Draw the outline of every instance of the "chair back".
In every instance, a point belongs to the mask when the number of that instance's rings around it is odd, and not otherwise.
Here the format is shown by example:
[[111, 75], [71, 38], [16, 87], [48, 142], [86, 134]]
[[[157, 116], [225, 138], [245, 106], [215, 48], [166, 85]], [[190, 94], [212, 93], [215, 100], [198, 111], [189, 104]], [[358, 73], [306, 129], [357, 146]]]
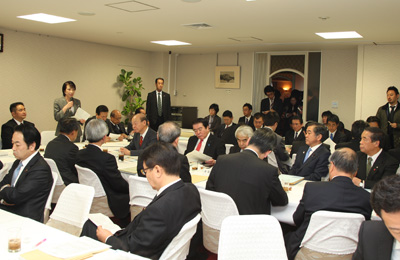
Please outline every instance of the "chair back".
[[318, 211], [312, 214], [310, 222], [305, 235], [301, 243], [300, 247], [305, 247], [314, 251], [331, 254], [341, 255], [354, 253], [357, 246], [359, 229], [361, 224], [365, 219], [363, 215], [355, 213], [348, 213], [328, 211]]
[[136, 205], [140, 206], [145, 207], [151, 202], [156, 195], [157, 191], [153, 189], [146, 178], [135, 176], [129, 176], [129, 181], [128, 179], [129, 187], [130, 200], [129, 204], [132, 205]]
[[44, 158], [50, 167], [52, 172], [58, 175], [57, 181], [55, 185], [56, 185], [54, 191], [51, 203], [57, 203], [58, 200], [61, 193], [65, 187], [62, 177], [54, 160], [50, 158]]
[[52, 171], [53, 182], [52, 185], [51, 189], [46, 202], [44, 212], [44, 223], [46, 223], [48, 219], [49, 213], [51, 209], [51, 204], [55, 187], [58, 177], [57, 173], [56, 173]]
[[87, 168], [79, 166], [80, 165], [75, 165], [76, 169], [77, 169], [78, 175], [79, 183], [82, 184], [93, 187], [95, 191], [94, 196], [95, 197], [99, 197], [106, 196], [105, 190], [104, 189], [99, 178], [98, 177], [93, 171]]
[[229, 154], [231, 147], [235, 146], [232, 144], [225, 144], [226, 151], [224, 152], [227, 154]]
[[55, 135], [55, 131], [42, 131], [41, 134], [41, 145], [45, 146], [52, 140], [56, 137]]
[[237, 216], [230, 216], [225, 219], [222, 224], [218, 252], [218, 259], [220, 260], [251, 259], [271, 259], [278, 260], [283, 259], [287, 260], [287, 256], [280, 224], [275, 217], [268, 215], [241, 215]]
[[177, 234], [164, 251], [159, 260], [175, 259], [173, 260], [185, 260], [189, 252], [190, 242], [196, 231], [198, 222], [199, 222], [201, 217], [199, 213], [191, 220], [184, 225], [178, 234]]

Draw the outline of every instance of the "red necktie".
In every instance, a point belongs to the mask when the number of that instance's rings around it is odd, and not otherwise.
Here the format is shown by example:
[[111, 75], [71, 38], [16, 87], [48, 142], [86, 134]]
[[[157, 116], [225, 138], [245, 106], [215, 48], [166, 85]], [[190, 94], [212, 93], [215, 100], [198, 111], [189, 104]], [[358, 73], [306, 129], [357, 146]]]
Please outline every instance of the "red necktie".
[[196, 149], [198, 151], [200, 151], [202, 144], [203, 140], [201, 138], [200, 141], [197, 146]]
[[140, 136], [140, 141], [139, 144], [141, 148], [143, 141], [143, 136]]

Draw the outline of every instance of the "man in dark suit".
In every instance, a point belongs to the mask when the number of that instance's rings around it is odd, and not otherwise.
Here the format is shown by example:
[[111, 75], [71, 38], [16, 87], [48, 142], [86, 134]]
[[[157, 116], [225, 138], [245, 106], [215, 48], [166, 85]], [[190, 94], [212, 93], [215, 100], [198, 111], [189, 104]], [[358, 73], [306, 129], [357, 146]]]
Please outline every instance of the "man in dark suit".
[[[87, 140], [85, 132], [87, 124], [92, 120], [95, 119], [100, 119], [107, 123], [108, 125], [108, 118], [107, 120], [109, 110], [108, 110], [107, 106], [103, 105], [99, 105], [96, 109], [95, 113], [97, 114], [87, 119], [84, 125], [84, 130], [82, 142], [86, 141]], [[109, 141], [111, 139], [107, 137], [107, 140], [105, 141]], [[110, 132], [109, 130], [107, 136], [108, 136]]]
[[147, 97], [146, 110], [150, 126], [154, 131], [157, 131], [159, 125], [171, 119], [171, 106], [170, 95], [162, 90], [164, 85], [164, 78], [158, 78], [155, 80], [156, 90], [149, 93]]
[[210, 131], [215, 135], [218, 129], [221, 125], [221, 118], [216, 114], [219, 112], [219, 108], [218, 104], [214, 103], [210, 105], [209, 110], [209, 115], [204, 118], [204, 119], [208, 121]]
[[0, 183], [0, 208], [15, 214], [33, 219], [37, 221], [43, 222], [45, 204], [47, 200], [53, 183], [53, 179], [50, 167], [38, 152], [40, 146], [41, 136], [37, 129], [31, 125], [20, 125], [16, 126], [12, 139], [13, 147], [13, 153], [17, 160], [13, 164], [9, 172]]
[[400, 244], [400, 235], [399, 231], [400, 227], [400, 176], [395, 175], [382, 180], [375, 185], [371, 195], [371, 203], [373, 208], [377, 215], [381, 217], [383, 221], [366, 221], [362, 223], [359, 233], [358, 245], [353, 257], [354, 260], [382, 260], [399, 259], [400, 255], [399, 242]]
[[285, 144], [288, 145], [292, 145], [293, 143], [293, 141], [305, 141], [305, 136], [303, 130], [303, 121], [302, 117], [298, 116], [295, 116], [291, 117], [291, 125], [290, 123], [291, 129], [285, 133]]
[[27, 125], [34, 126], [34, 124], [25, 120], [27, 113], [26, 115], [26, 110], [24, 104], [21, 102], [15, 102], [10, 105], [10, 111], [13, 118], [2, 125], [1, 135], [2, 143], [2, 149], [11, 149], [13, 145], [12, 144], [12, 137], [14, 132], [14, 128], [18, 125], [23, 124]]
[[120, 148], [120, 151], [126, 155], [138, 156], [142, 153], [144, 149], [157, 141], [157, 133], [152, 129], [148, 127], [146, 115], [139, 113], [132, 118], [132, 122], [133, 130], [135, 133], [132, 140], [129, 145], [124, 148]]
[[336, 144], [344, 142], [346, 142], [346, 135], [339, 131], [338, 129], [339, 123], [340, 121], [338, 116], [334, 114], [330, 115], [327, 120], [328, 134], [328, 138], [329, 138]]
[[60, 120], [60, 134], [54, 139], [47, 144], [46, 149], [44, 155], [45, 158], [49, 158], [54, 160], [60, 173], [60, 174], [65, 185], [69, 185], [71, 183], [79, 183], [77, 173], [75, 166], [77, 158], [76, 158], [79, 148], [73, 143], [77, 137], [78, 134], [79, 124], [77, 120], [73, 118], [65, 118]]
[[261, 101], [261, 113], [265, 114], [269, 111], [272, 110], [276, 111], [281, 117], [283, 110], [283, 104], [282, 100], [278, 97], [275, 96], [275, 91], [273, 87], [269, 85], [264, 88], [264, 94], [268, 97]]
[[[369, 116], [366, 121], [369, 125], [371, 127], [377, 127], [383, 129], [380, 127], [381, 123], [381, 122], [379, 118], [375, 116]], [[385, 132], [382, 147], [383, 150], [388, 151], [391, 149], [391, 145], [389, 137]]]
[[145, 175], [153, 189], [158, 191], [157, 195], [149, 205], [124, 229], [113, 234], [109, 231], [102, 228], [101, 226], [97, 227], [88, 220], [84, 226], [82, 234], [99, 240], [112, 246], [113, 249], [120, 249], [152, 259], [159, 259], [162, 253], [172, 240], [179, 232], [185, 223], [193, 219], [201, 210], [200, 196], [196, 187], [190, 183], [183, 183], [179, 176], [180, 161], [178, 153], [173, 145], [161, 142], [158, 142], [147, 148], [142, 155], [144, 163], [143, 164]]
[[360, 151], [357, 153], [358, 157], [358, 170], [357, 177], [353, 178], [354, 184], [358, 186], [363, 187], [370, 189], [374, 186], [376, 182], [386, 177], [391, 175], [395, 175], [399, 164], [397, 160], [392, 157], [385, 151], [383, 151], [381, 144], [384, 138], [384, 134], [382, 130], [378, 128], [374, 127], [368, 127], [363, 131], [360, 144]]
[[275, 133], [268, 129], [258, 129], [248, 141], [248, 145], [244, 152], [220, 156], [212, 170], [206, 185], [206, 189], [214, 191], [226, 193], [234, 200], [238, 208], [239, 214], [243, 215], [250, 214], [270, 214], [271, 210], [271, 204], [275, 206], [285, 206], [288, 202], [288, 198], [286, 193], [283, 189], [280, 181], [278, 177], [278, 172], [276, 168], [263, 161], [273, 150], [276, 139]]
[[293, 219], [296, 225], [297, 230], [291, 233], [285, 235], [286, 246], [289, 259], [294, 259], [308, 227], [312, 214], [320, 210], [340, 212], [358, 213], [363, 215], [366, 219], [370, 219], [372, 210], [369, 200], [370, 194], [363, 189], [353, 185], [352, 180], [357, 171], [357, 157], [355, 152], [348, 148], [343, 148], [334, 152], [330, 158], [329, 177], [331, 182], [310, 182], [305, 185], [302, 199], [293, 215]]
[[86, 131], [86, 135], [89, 142], [87, 148], [78, 151], [76, 164], [82, 167], [89, 168], [98, 176], [107, 196], [107, 200], [110, 208], [115, 217], [121, 219], [125, 219], [128, 215], [130, 211], [129, 199], [129, 187], [127, 181], [122, 177], [120, 171], [119, 173], [117, 162], [115, 156], [102, 151], [101, 147], [106, 141], [108, 130], [107, 124], [102, 120], [98, 119], [94, 119], [87, 124]]
[[[170, 143], [176, 148], [177, 148], [181, 132], [181, 128], [174, 122], [168, 121], [159, 126], [157, 134], [158, 140], [163, 142]], [[179, 175], [183, 182], [191, 183], [191, 175], [189, 169], [189, 163], [187, 157], [179, 153], [177, 154], [180, 159], [181, 165], [180, 171], [180, 175]], [[137, 168], [138, 176], [145, 177], [144, 173], [142, 172], [143, 168], [143, 160], [141, 155], [139, 155]]]
[[326, 128], [321, 124], [313, 122], [308, 125], [306, 132], [306, 146], [300, 147], [297, 153], [295, 162], [290, 171], [289, 174], [293, 175], [302, 176], [307, 180], [320, 181], [321, 177], [325, 177], [328, 173], [328, 159], [330, 155], [330, 151], [324, 147], [322, 143], [323, 137], [326, 133]]
[[345, 142], [337, 144], [335, 147], [335, 149], [344, 148], [342, 147], [347, 147], [357, 152], [360, 150], [360, 144], [362, 132], [364, 131], [367, 126], [368, 128], [368, 123], [362, 120], [356, 120], [352, 125], [351, 133], [352, 137], [352, 138], [349, 142]]
[[253, 128], [254, 131], [254, 126], [253, 122], [254, 118], [252, 115], [252, 105], [248, 103], [245, 103], [243, 106], [243, 112], [244, 116], [239, 118], [238, 123], [238, 125], [242, 125], [244, 124], [249, 126]]
[[234, 146], [230, 148], [230, 154], [234, 153], [238, 153], [243, 151], [247, 146], [248, 144], [248, 140], [252, 137], [254, 132], [252, 128], [250, 126], [244, 125], [242, 125], [238, 127], [235, 132], [235, 135], [237, 142], [238, 143]]
[[188, 141], [187, 147], [184, 153], [185, 155], [189, 153], [194, 150], [212, 157], [213, 158], [205, 162], [206, 164], [213, 165], [215, 164], [215, 160], [217, 159], [219, 155], [225, 154], [226, 149], [224, 143], [220, 139], [215, 136], [211, 134], [208, 126], [208, 122], [205, 119], [199, 118], [193, 122], [193, 128], [195, 135], [190, 137]]
[[109, 132], [115, 134], [119, 134], [118, 140], [121, 141], [129, 136], [125, 128], [125, 126], [123, 122], [121, 122], [122, 117], [121, 112], [117, 110], [113, 110], [110, 114], [110, 120], [107, 121], [107, 123], [109, 128]]
[[235, 133], [237, 126], [233, 121], [233, 115], [231, 111], [230, 110], [226, 110], [223, 114], [223, 118], [224, 124], [221, 125], [216, 132], [216, 136], [220, 138], [225, 144], [233, 144], [233, 145], [237, 144]]

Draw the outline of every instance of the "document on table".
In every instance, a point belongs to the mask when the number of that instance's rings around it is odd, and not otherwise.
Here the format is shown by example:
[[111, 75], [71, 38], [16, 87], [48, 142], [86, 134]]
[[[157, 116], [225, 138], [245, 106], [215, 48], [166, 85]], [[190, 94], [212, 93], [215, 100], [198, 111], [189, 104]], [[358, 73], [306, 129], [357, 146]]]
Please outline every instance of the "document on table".
[[188, 159], [189, 163], [194, 162], [204, 162], [209, 160], [213, 158], [209, 156], [199, 152], [200, 151], [194, 150], [193, 151], [189, 153], [186, 155]]
[[279, 174], [279, 179], [284, 182], [288, 182], [290, 185], [294, 185], [298, 183], [303, 180], [304, 180], [304, 177], [300, 176], [291, 175], [285, 174], [281, 174], [280, 176]]
[[86, 111], [79, 107], [78, 108], [74, 116], [72, 117], [75, 118], [79, 121], [81, 119], [87, 120], [90, 116], [90, 114], [86, 112]]

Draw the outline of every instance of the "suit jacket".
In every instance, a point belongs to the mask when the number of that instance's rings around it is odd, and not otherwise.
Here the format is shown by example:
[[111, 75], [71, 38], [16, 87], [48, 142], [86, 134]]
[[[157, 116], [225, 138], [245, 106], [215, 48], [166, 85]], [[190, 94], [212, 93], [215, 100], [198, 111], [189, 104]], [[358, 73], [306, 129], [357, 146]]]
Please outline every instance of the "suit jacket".
[[393, 136], [393, 140], [394, 148], [400, 147], [400, 103], [398, 102], [397, 101], [397, 105], [393, 118], [392, 123], [397, 123], [397, 128], [393, 128], [389, 127], [388, 123], [390, 115], [390, 110], [388, 107], [388, 103], [387, 103], [379, 108], [376, 115], [380, 120], [380, 127], [384, 132], [390, 136]]
[[79, 183], [78, 178], [77, 172], [75, 166], [77, 160], [76, 156], [78, 152], [78, 147], [69, 140], [67, 136], [61, 134], [47, 144], [46, 149], [44, 155], [45, 158], [49, 158], [54, 160], [60, 173], [65, 185], [69, 185], [71, 183]]
[[[218, 156], [226, 153], [226, 149], [224, 144], [221, 140], [210, 133], [203, 153], [211, 157], [216, 160]], [[196, 144], [199, 139], [194, 135], [189, 138], [186, 150], [185, 149], [184, 155], [185, 155], [194, 150]]]
[[112, 246], [113, 249], [120, 249], [152, 259], [158, 259], [172, 240], [179, 232], [185, 223], [193, 219], [196, 215], [200, 213], [201, 209], [200, 195], [196, 187], [192, 184], [185, 184], [181, 181], [178, 182], [169, 187], [159, 195], [155, 197], [151, 203], [123, 230], [118, 232], [113, 236], [107, 239], [106, 243]]
[[[275, 97], [273, 106], [273, 110], [275, 110], [280, 116], [283, 112], [283, 103], [281, 99], [276, 97]], [[266, 98], [261, 101], [261, 113], [265, 112], [270, 110], [270, 102], [269, 98]]]
[[365, 180], [365, 188], [372, 189], [376, 182], [377, 182], [383, 178], [391, 175], [395, 175], [397, 170], [399, 166], [399, 162], [394, 158], [390, 156], [387, 152], [382, 150], [381, 154], [378, 157], [373, 164], [367, 177], [366, 171], [367, 161], [367, 155], [361, 151], [357, 152], [358, 162], [358, 171], [356, 177], [360, 178], [361, 180]]
[[124, 218], [130, 213], [129, 196], [129, 187], [127, 182], [121, 175], [118, 169], [116, 158], [112, 155], [104, 152], [94, 145], [89, 144], [85, 149], [78, 150], [77, 159], [77, 165], [91, 169], [99, 178], [106, 193], [109, 206], [115, 217], [120, 218]]
[[[275, 147], [273, 150], [277, 163], [277, 166], [282, 174], [287, 174], [289, 170], [289, 166], [288, 165], [283, 162], [285, 162], [289, 159], [289, 155], [285, 148], [284, 142], [282, 137], [276, 133], [275, 132], [276, 140]], [[268, 157], [263, 160], [269, 161]], [[273, 131], [272, 128], [271, 131]]]
[[[255, 130], [254, 123], [254, 118], [255, 117], [251, 116], [249, 122], [248, 121], [248, 126], [252, 127], [253, 130]], [[238, 125], [240, 126], [241, 125], [245, 125], [245, 116], [241, 117], [240, 117], [238, 121]]]
[[[157, 105], [157, 101], [156, 90], [154, 91], [149, 93], [147, 97], [146, 107], [146, 111], [149, 122], [152, 129], [156, 126], [157, 122], [158, 112]], [[171, 119], [171, 106], [170, 95], [162, 90], [162, 122], [165, 122]]]
[[128, 135], [127, 131], [125, 130], [125, 126], [123, 122], [121, 122], [117, 125], [113, 124], [110, 119], [107, 122], [110, 133], [117, 134], [124, 134]]
[[227, 194], [234, 200], [238, 208], [239, 214], [243, 215], [250, 214], [270, 214], [271, 210], [271, 204], [275, 206], [285, 206], [288, 202], [288, 198], [286, 193], [283, 189], [280, 182], [277, 169], [259, 158], [252, 150], [244, 150], [244, 152], [220, 156], [212, 170], [206, 185], [206, 189]]
[[322, 177], [326, 177], [329, 171], [328, 166], [329, 162], [328, 160], [330, 155], [330, 151], [323, 146], [325, 145], [321, 145], [311, 154], [307, 160], [303, 163], [305, 156], [309, 146], [304, 146], [300, 147], [297, 153], [296, 159], [289, 174], [293, 175], [302, 176], [307, 180], [320, 181]]
[[292, 145], [293, 143], [293, 141], [305, 141], [305, 136], [303, 131], [298, 135], [296, 139], [294, 139], [294, 131], [295, 130], [291, 129], [290, 130], [286, 132], [285, 137], [285, 144], [288, 145]]
[[295, 232], [289, 233], [286, 237], [286, 245], [289, 259], [293, 259], [297, 253], [299, 247], [308, 227], [312, 214], [317, 211], [321, 210], [341, 212], [356, 213], [362, 214], [368, 221], [371, 217], [372, 209], [369, 201], [370, 193], [359, 187], [355, 186], [350, 178], [345, 176], [337, 176], [329, 182], [310, 182], [305, 185], [302, 199], [293, 215], [293, 220], [298, 228]]
[[[71, 99], [74, 103], [73, 108], [74, 108], [74, 112], [71, 111], [71, 108], [69, 109], [64, 113], [62, 109], [67, 103], [65, 97], [61, 97], [54, 100], [54, 119], [58, 122], [57, 124], [56, 131], [55, 135], [58, 136], [60, 132], [60, 123], [61, 119], [68, 118], [74, 116], [77, 110], [77, 109], [81, 107], [81, 103], [79, 99], [73, 98]], [[80, 127], [79, 127], [78, 131], [78, 135], [75, 142], [79, 142], [82, 135], [82, 131]]]
[[140, 135], [139, 133], [135, 133], [132, 140], [129, 145], [125, 147], [126, 149], [130, 150], [131, 154], [129, 155], [134, 156], [138, 156], [142, 153], [145, 148], [156, 142], [157, 142], [157, 134], [153, 129], [149, 128], [143, 140], [142, 145], [141, 147], [140, 144]]
[[230, 148], [230, 150], [229, 154], [238, 153], [242, 150], [241, 149], [237, 144], [235, 145], [234, 146]]
[[366, 221], [361, 224], [359, 234], [358, 245], [356, 250], [353, 255], [353, 260], [390, 260], [392, 252], [394, 239], [386, 227], [383, 221]]
[[[30, 218], [43, 223], [43, 217], [45, 205], [49, 195], [53, 182], [53, 178], [50, 167], [38, 152], [29, 162], [25, 167], [19, 177], [14, 187], [8, 187], [0, 191], [0, 199], [4, 199], [8, 204], [16, 204], [13, 206], [0, 205], [0, 209], [8, 211], [21, 216]], [[0, 188], [7, 184], [11, 184], [13, 174], [18, 165], [21, 160], [16, 160], [8, 173], [0, 183]]]
[[[340, 144], [338, 143], [346, 142], [346, 137], [347, 139], [346, 135], [337, 130], [334, 136], [332, 141], [336, 143], [334, 144]], [[330, 133], [328, 130], [327, 133], [328, 138], [330, 138]]]
[[336, 145], [335, 148], [336, 150], [342, 148], [346, 147], [351, 149], [355, 151], [356, 152], [360, 151], [360, 139], [352, 139], [351, 141], [347, 142], [343, 142]]
[[224, 124], [223, 124], [218, 128], [216, 132], [216, 136], [222, 140], [225, 144], [231, 144], [236, 145], [237, 143], [236, 137], [235, 136], [235, 132], [238, 126], [234, 123], [231, 124], [233, 125], [225, 129], [226, 125]]
[[[218, 129], [221, 125], [221, 118], [217, 115], [215, 115], [213, 121], [209, 127], [210, 131], [212, 131], [215, 135]], [[204, 119], [208, 121], [206, 122], [209, 122], [210, 116], [211, 115], [209, 115], [204, 118]]]
[[[2, 149], [11, 149], [12, 147], [12, 136], [14, 132], [14, 128], [18, 125], [17, 124], [14, 119], [12, 119], [3, 124], [2, 127], [1, 133], [2, 145]], [[25, 125], [29, 125], [34, 126], [34, 124], [28, 121], [24, 120], [23, 122]]]

